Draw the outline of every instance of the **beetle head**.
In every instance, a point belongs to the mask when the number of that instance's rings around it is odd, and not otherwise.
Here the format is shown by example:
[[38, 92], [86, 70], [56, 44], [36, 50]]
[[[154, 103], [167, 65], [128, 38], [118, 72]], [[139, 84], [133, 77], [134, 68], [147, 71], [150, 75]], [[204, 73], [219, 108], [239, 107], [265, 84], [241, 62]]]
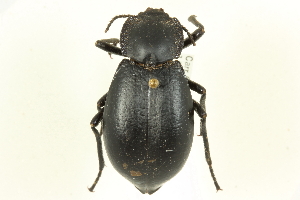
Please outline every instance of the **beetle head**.
[[163, 9], [155, 9], [149, 8], [144, 12], [140, 12], [137, 16], [129, 15], [126, 21], [123, 26], [120, 39], [121, 50], [123, 55], [129, 57], [138, 62], [150, 66], [159, 64], [179, 57], [183, 48], [184, 42], [182, 25], [180, 23], [176, 18], [170, 18], [168, 14], [163, 11]]

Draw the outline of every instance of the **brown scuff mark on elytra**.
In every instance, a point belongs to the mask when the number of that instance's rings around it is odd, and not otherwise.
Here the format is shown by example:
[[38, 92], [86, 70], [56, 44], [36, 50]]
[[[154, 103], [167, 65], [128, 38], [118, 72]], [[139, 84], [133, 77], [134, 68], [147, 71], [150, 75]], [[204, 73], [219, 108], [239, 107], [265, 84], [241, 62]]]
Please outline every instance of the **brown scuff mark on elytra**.
[[143, 164], [144, 160], [140, 161], [136, 163]]
[[142, 173], [139, 171], [130, 171], [131, 176], [142, 176]]
[[122, 165], [124, 169], [127, 169], [128, 165], [126, 163], [122, 163], [124, 164]]
[[146, 161], [152, 163], [156, 161], [156, 159], [154, 159]]

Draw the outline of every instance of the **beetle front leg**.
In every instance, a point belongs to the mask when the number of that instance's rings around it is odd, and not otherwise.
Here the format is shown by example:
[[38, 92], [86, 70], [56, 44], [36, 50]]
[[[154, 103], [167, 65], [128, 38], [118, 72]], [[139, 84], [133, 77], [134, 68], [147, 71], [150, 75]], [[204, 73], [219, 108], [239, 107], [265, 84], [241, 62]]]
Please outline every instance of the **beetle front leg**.
[[101, 125], [100, 132], [95, 128], [102, 122], [104, 110], [105, 101], [106, 101], [107, 94], [105, 94], [105, 95], [101, 97], [97, 103], [97, 108], [98, 112], [93, 118], [91, 121], [90, 126], [91, 124], [91, 128], [96, 138], [97, 143], [97, 147], [99, 163], [99, 171], [97, 176], [93, 184], [89, 189], [92, 193], [101, 176], [104, 166], [104, 162], [102, 146], [102, 142], [101, 137], [103, 133], [102, 130], [102, 123]]
[[114, 54], [122, 56], [121, 50], [120, 48], [116, 46], [119, 42], [119, 39], [115, 38], [110, 38], [112, 39], [107, 39], [97, 40], [95, 44], [95, 46], [107, 52], [111, 57], [111, 54]]
[[191, 15], [188, 19], [188, 21], [189, 21], [195, 25], [195, 26], [199, 28], [195, 30], [191, 35], [193, 39], [193, 42], [190, 37], [186, 38], [184, 41], [184, 47], [182, 48], [185, 48], [189, 46], [195, 42], [205, 33], [204, 28], [204, 26], [197, 20], [195, 15]]

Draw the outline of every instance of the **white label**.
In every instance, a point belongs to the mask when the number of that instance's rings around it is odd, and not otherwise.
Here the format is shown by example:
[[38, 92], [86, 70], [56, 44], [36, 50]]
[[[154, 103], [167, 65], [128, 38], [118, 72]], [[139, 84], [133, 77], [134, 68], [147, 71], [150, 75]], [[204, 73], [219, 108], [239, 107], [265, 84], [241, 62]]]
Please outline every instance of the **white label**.
[[185, 74], [187, 77], [188, 79], [189, 77], [190, 79], [192, 70], [194, 57], [193, 55], [185, 54], [181, 54], [181, 55], [178, 59], [178, 60], [181, 64], [182, 65], [185, 72]]

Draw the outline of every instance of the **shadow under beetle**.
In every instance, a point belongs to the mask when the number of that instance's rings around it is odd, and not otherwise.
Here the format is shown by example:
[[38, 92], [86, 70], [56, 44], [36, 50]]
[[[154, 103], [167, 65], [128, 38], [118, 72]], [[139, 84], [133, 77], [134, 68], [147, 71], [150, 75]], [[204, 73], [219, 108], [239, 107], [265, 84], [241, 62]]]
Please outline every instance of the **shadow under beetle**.
[[[182, 49], [194, 44], [204, 33], [204, 27], [196, 19], [194, 15], [190, 16], [188, 20], [198, 28], [191, 34], [180, 23], [176, 18], [172, 18], [162, 9], [147, 8], [145, 12], [141, 12], [137, 15], [119, 15], [114, 17], [107, 26], [105, 33], [117, 18], [128, 18], [123, 26], [119, 40], [115, 38], [96, 41], [96, 46], [110, 54], [114, 54], [131, 58], [122, 60], [118, 67], [108, 92], [97, 103], [98, 112], [91, 121], [91, 128], [96, 137], [99, 161], [99, 173], [93, 185], [88, 190], [93, 191], [101, 175], [104, 165], [101, 136], [103, 135], [107, 154], [113, 166], [121, 175], [134, 184], [141, 193], [153, 194], [167, 181], [176, 175], [184, 165], [189, 155], [192, 144], [194, 132], [194, 110], [201, 119], [200, 134], [204, 140], [205, 155], [216, 189], [221, 191], [214, 174], [210, 154], [206, 128], [206, 116], [205, 105], [206, 91], [204, 87], [186, 78], [182, 67], [179, 61], [175, 60], [180, 56]], [[192, 99], [190, 89], [202, 95], [199, 103]], [[183, 31], [189, 36], [184, 40]], [[95, 128], [101, 123], [100, 132]], [[117, 47], [118, 42], [122, 48]]]

